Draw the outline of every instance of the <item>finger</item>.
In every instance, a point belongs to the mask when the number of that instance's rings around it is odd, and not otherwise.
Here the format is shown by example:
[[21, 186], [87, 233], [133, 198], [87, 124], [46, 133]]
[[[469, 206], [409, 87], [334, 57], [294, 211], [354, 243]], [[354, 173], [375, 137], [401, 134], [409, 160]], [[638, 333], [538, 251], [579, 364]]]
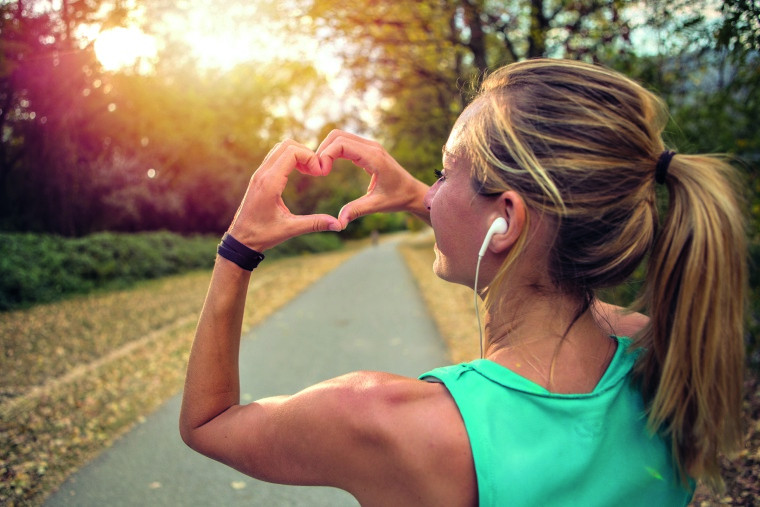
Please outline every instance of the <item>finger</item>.
[[315, 232], [332, 231], [336, 232], [343, 229], [341, 223], [333, 216], [325, 214], [315, 214], [311, 215], [292, 215], [289, 219], [289, 224], [288, 229], [290, 232], [291, 237]]
[[323, 169], [327, 172], [331, 169], [333, 161], [340, 158], [346, 159], [367, 170], [368, 172], [373, 173], [381, 160], [384, 151], [378, 143], [360, 137], [355, 135], [342, 132], [334, 134], [332, 133], [318, 149], [317, 154]]
[[322, 172], [317, 158], [313, 151], [301, 144], [293, 141], [286, 141], [281, 144], [277, 151], [271, 154], [266, 162], [261, 166], [260, 170], [262, 173], [260, 177], [273, 178], [277, 181], [275, 185], [278, 190], [282, 191], [286, 185], [289, 174], [295, 169], [301, 172], [309, 175], [320, 176]]
[[338, 215], [338, 220], [343, 228], [347, 227], [348, 223], [360, 217], [380, 211], [381, 200], [374, 196], [370, 195], [366, 195], [344, 205], [341, 209]]
[[280, 165], [283, 160], [294, 160], [297, 156], [296, 164], [302, 164], [306, 167], [313, 169], [318, 161], [313, 161], [309, 162], [307, 158], [316, 156], [314, 152], [304, 145], [291, 139], [287, 139], [274, 146], [266, 156], [260, 166], [260, 168], [269, 168]]
[[283, 143], [279, 142], [273, 146], [266, 155], [263, 160], [260, 166], [262, 166], [267, 163], [267, 162], [275, 152], [277, 152]]
[[307, 164], [300, 163], [295, 167], [298, 171], [304, 174], [312, 176], [321, 176], [325, 175], [321, 167], [319, 159], [312, 151]]
[[338, 129], [334, 129], [328, 133], [328, 135], [323, 140], [315, 151], [318, 155], [329, 145], [333, 143], [338, 138], [342, 137], [347, 138], [351, 138], [362, 139], [362, 138], [353, 134]]
[[347, 133], [337, 129], [331, 130], [315, 151], [320, 161], [321, 168], [324, 175], [328, 175], [331, 171], [334, 158], [328, 156], [323, 158], [321, 156], [322, 152], [339, 137]]

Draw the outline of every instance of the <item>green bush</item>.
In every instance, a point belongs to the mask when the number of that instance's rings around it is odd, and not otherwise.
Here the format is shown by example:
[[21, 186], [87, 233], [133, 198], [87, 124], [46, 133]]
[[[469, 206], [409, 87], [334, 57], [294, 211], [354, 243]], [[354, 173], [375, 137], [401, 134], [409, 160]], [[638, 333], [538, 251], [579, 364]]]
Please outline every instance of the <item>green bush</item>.
[[36, 303], [54, 301], [68, 294], [83, 293], [106, 287], [126, 286], [139, 280], [154, 278], [193, 269], [210, 267], [213, 263], [214, 251], [218, 239], [207, 237], [184, 237], [166, 232], [135, 234], [101, 233], [81, 238], [65, 238], [53, 235], [0, 233], [0, 311]]
[[[133, 234], [104, 232], [80, 238], [65, 238], [57, 236], [26, 233], [0, 233], [0, 311], [58, 300], [70, 294], [83, 294], [97, 289], [123, 287], [140, 280], [156, 278], [195, 269], [209, 268], [213, 266], [218, 237], [199, 236], [185, 237], [167, 232], [157, 232]], [[267, 259], [332, 250], [342, 247], [342, 242], [336, 235], [322, 233], [294, 238], [266, 252]]]
[[365, 238], [370, 236], [373, 230], [382, 233], [395, 232], [411, 228], [408, 226], [413, 220], [407, 213], [399, 212], [394, 213], [377, 213], [361, 217], [349, 223], [342, 235], [347, 238], [354, 239]]
[[342, 247], [343, 243], [338, 235], [334, 233], [322, 232], [295, 237], [265, 252], [266, 259], [273, 259], [309, 253], [316, 253], [336, 250]]

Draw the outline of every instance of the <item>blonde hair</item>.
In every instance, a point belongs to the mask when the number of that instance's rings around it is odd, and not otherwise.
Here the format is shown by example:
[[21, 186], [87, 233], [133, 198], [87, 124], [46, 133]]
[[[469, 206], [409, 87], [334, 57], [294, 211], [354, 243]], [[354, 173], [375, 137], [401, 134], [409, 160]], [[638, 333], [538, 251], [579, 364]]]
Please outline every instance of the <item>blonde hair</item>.
[[[647, 407], [650, 427], [671, 440], [673, 457], [683, 478], [687, 474], [717, 487], [721, 484], [717, 455], [734, 450], [741, 445], [741, 394], [744, 344], [742, 331], [746, 281], [744, 220], [736, 188], [736, 171], [718, 156], [677, 154], [671, 161], [665, 181], [669, 194], [669, 208], [660, 226], [656, 198], [655, 165], [665, 148], [661, 135], [669, 117], [663, 101], [633, 81], [614, 71], [580, 62], [542, 59], [520, 62], [503, 67], [485, 79], [462, 132], [465, 154], [472, 163], [472, 182], [481, 194], [499, 193], [511, 188], [519, 193], [530, 209], [557, 222], [556, 239], [550, 254], [549, 273], [557, 289], [582, 299], [585, 311], [596, 290], [624, 283], [647, 255], [647, 278], [637, 306], [650, 316], [650, 322], [634, 340], [645, 349], [633, 370]], [[491, 286], [489, 297], [495, 293], [526, 241], [524, 236], [507, 258]]]

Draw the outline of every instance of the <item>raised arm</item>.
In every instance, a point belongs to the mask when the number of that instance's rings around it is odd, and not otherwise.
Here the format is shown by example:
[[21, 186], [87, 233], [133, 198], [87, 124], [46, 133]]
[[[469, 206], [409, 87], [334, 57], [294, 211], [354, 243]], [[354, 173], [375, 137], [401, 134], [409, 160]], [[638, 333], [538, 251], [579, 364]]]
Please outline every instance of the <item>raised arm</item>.
[[413, 214], [430, 225], [429, 211], [423, 204], [424, 197], [430, 187], [409, 174], [379, 143], [339, 130], [333, 130], [325, 139], [316, 152], [323, 170], [329, 172], [335, 159], [341, 158], [349, 160], [365, 170], [372, 177], [365, 195], [345, 205], [341, 210], [338, 217], [343, 228], [355, 218], [377, 212], [388, 212], [405, 211]]
[[[271, 397], [241, 406], [239, 396], [238, 355], [242, 320], [250, 272], [218, 256], [190, 355], [180, 417], [180, 434], [192, 449], [257, 478], [277, 483], [334, 486], [350, 491], [362, 504], [415, 505], [420, 494], [430, 497], [437, 506], [461, 495], [470, 505], [475, 495], [472, 459], [459, 412], [443, 386], [385, 373], [356, 372], [318, 384], [293, 395]], [[264, 250], [300, 233], [340, 228], [336, 219], [327, 215], [293, 216], [282, 202], [281, 193], [293, 168], [314, 176], [326, 173], [314, 153], [290, 140], [275, 147], [252, 178], [229, 232], [250, 248]]]
[[[188, 365], [180, 421], [180, 433], [188, 444], [203, 453], [238, 467], [243, 465], [229, 462], [236, 460], [235, 449], [224, 447], [232, 442], [224, 439], [235, 432], [234, 421], [238, 418], [239, 390], [238, 361], [239, 344], [247, 287], [252, 273], [221, 257], [217, 257], [208, 293], [200, 318]], [[328, 215], [293, 216], [280, 198], [289, 174], [294, 169], [317, 177], [323, 173], [315, 153], [293, 141], [285, 141], [274, 148], [251, 178], [247, 191], [230, 228], [230, 234], [248, 247], [261, 252], [287, 239], [304, 233], [331, 229], [340, 230], [340, 225], [336, 219]]]
[[[180, 424], [181, 433], [184, 439], [193, 439], [194, 432], [239, 402], [238, 361], [239, 343], [246, 295], [251, 273], [218, 256], [207, 296], [198, 325], [187, 371]], [[304, 216], [293, 216], [282, 201], [281, 195], [289, 174], [294, 168], [308, 174], [321, 175], [322, 171], [314, 153], [297, 143], [287, 141], [277, 145], [267, 156], [261, 166], [252, 177], [247, 190], [230, 228], [230, 234], [248, 247], [261, 252], [293, 236], [307, 232], [340, 227], [335, 218], [326, 215]]]

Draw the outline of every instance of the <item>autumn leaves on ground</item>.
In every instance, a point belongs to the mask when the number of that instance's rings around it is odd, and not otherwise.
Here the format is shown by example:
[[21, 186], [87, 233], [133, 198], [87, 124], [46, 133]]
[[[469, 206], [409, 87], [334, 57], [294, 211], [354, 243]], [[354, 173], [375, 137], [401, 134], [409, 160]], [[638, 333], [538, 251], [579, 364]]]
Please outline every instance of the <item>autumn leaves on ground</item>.
[[[5, 350], [0, 360], [0, 505], [37, 505], [68, 476], [181, 388], [189, 348], [210, 275], [203, 271], [143, 283], [132, 289], [83, 297], [0, 315], [0, 330]], [[466, 288], [441, 281], [432, 274], [432, 239], [425, 234], [406, 240], [400, 248], [455, 363], [478, 356], [477, 328], [472, 293]], [[362, 242], [336, 252], [266, 262], [257, 270], [250, 287], [244, 328], [249, 329], [289, 301], [294, 296], [349, 257]], [[693, 505], [753, 505], [757, 498], [760, 431], [760, 397], [756, 383], [748, 383], [747, 411], [747, 449], [736, 463], [726, 462], [724, 469], [729, 490], [718, 498], [699, 492]]]
[[[72, 299], [59, 303], [38, 306], [31, 309], [0, 314], [0, 333], [5, 351], [0, 358], [0, 505], [37, 505], [71, 473], [181, 388], [188, 354], [198, 316], [208, 285], [210, 272], [203, 271], [146, 282], [133, 289]], [[292, 258], [262, 264], [250, 286], [245, 328], [250, 328], [351, 255], [354, 250], [349, 247], [337, 252]]]

